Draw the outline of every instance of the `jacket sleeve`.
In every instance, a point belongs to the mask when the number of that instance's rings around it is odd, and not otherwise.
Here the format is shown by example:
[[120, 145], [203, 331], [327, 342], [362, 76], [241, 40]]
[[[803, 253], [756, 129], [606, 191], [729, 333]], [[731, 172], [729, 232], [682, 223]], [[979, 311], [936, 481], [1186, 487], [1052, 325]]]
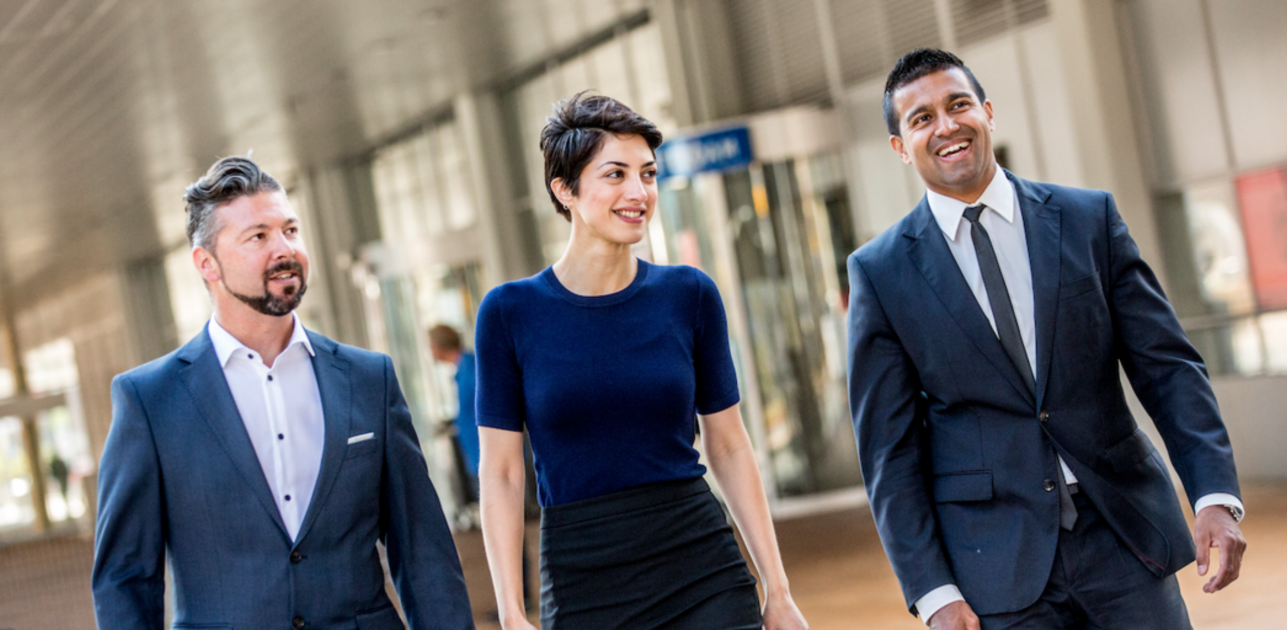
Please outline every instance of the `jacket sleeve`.
[[908, 608], [915, 614], [914, 603], [931, 590], [955, 581], [939, 537], [933, 499], [927, 482], [923, 435], [924, 409], [921, 386], [915, 367], [892, 326], [856, 253], [848, 259], [851, 293], [848, 317], [849, 347], [849, 398], [863, 476], [873, 514], [883, 545], [901, 585]]
[[100, 464], [94, 565], [91, 579], [97, 626], [103, 630], [161, 630], [164, 623], [164, 561], [165, 557], [164, 516], [165, 509], [159, 461], [149, 421], [133, 384], [124, 376], [117, 376], [112, 383], [113, 419]]
[[399, 387], [391, 360], [385, 357], [385, 370], [387, 405], [384, 477], [381, 494], [381, 532], [388, 556], [389, 566], [410, 630], [470, 630], [474, 628], [473, 616], [457, 551], [438, 496], [431, 482], [406, 401]]
[[1112, 196], [1106, 194], [1104, 204], [1109, 241], [1110, 275], [1109, 305], [1113, 321], [1118, 356], [1137, 396], [1157, 426], [1191, 502], [1211, 493], [1226, 493], [1241, 497], [1230, 442], [1202, 359], [1190, 343], [1151, 269], [1143, 260], [1116, 207]]

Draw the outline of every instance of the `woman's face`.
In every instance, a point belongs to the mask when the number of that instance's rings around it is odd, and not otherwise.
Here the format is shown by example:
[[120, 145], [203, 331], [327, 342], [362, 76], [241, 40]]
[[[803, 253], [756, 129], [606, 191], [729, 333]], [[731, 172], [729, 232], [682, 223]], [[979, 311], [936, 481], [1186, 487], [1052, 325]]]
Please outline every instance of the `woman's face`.
[[634, 245], [644, 238], [649, 220], [653, 215], [657, 198], [657, 168], [654, 154], [644, 139], [637, 135], [616, 136], [608, 135], [597, 155], [593, 157], [581, 173], [578, 196], [573, 197], [568, 194], [560, 195], [570, 210], [574, 224], [587, 229], [590, 235], [614, 244]]

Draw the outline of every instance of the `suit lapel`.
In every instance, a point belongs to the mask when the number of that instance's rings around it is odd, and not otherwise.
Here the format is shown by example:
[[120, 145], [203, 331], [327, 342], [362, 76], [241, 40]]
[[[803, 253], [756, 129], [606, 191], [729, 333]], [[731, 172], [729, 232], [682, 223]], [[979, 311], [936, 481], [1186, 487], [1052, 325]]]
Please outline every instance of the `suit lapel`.
[[1028, 403], [1034, 402], [1031, 393], [1007, 355], [982, 309], [971, 291], [938, 225], [934, 220], [927, 201], [923, 198], [915, 210], [911, 229], [904, 235], [910, 237], [907, 253], [965, 335]]
[[288, 535], [254, 448], [245, 427], [207, 331], [203, 331], [179, 351], [178, 358], [189, 364], [179, 369], [179, 375], [203, 418], [243, 479], [284, 536]]
[[1061, 250], [1061, 214], [1058, 207], [1045, 204], [1051, 194], [1042, 187], [1006, 173], [1015, 185], [1021, 213], [1023, 217], [1034, 291], [1034, 315], [1037, 338], [1036, 382], [1037, 406], [1041, 406], [1049, 376], [1060, 276]]
[[322, 403], [325, 432], [322, 458], [315, 488], [306, 514], [296, 538], [296, 545], [303, 540], [318, 517], [334, 484], [343, 460], [350, 431], [351, 409], [351, 387], [348, 362], [337, 355], [338, 347], [333, 341], [308, 331], [309, 339], [315, 351], [312, 362]]

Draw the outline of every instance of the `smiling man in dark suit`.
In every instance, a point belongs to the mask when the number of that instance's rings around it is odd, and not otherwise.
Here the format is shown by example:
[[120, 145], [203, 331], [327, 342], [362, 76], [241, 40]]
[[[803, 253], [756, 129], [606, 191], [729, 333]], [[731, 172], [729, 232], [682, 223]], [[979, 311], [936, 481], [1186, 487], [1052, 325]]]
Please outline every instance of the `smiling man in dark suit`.
[[218, 160], [187, 192], [188, 230], [195, 266], [209, 288], [214, 313], [206, 329], [174, 353], [118, 376], [112, 383], [113, 420], [101, 463], [93, 590], [99, 629], [159, 630], [163, 627], [164, 565], [168, 556], [175, 587], [175, 628], [347, 628], [390, 630], [405, 628], [387, 595], [376, 542], [383, 541], [402, 606], [412, 629], [465, 630], [474, 626], [459, 561], [389, 357], [334, 342], [304, 328], [294, 312], [306, 290], [309, 265], [298, 218], [280, 184], [247, 158]]
[[[1197, 558], [1199, 574], [1207, 574], [1211, 547], [1219, 547], [1220, 565], [1204, 589], [1214, 593], [1237, 578], [1245, 543], [1237, 523], [1243, 512], [1231, 447], [1202, 361], [1190, 343], [1107, 193], [1026, 181], [998, 167], [992, 150], [993, 108], [973, 74], [952, 54], [923, 48], [902, 57], [888, 77], [884, 104], [893, 148], [923, 179], [929, 192], [909, 216], [850, 256], [850, 400], [863, 471], [875, 520], [910, 609], [934, 628], [1117, 628], [1173, 630], [1191, 627], [1174, 573]], [[1165, 464], [1130, 415], [1118, 371], [1122, 369], [1157, 427], [1198, 516], [1191, 536]]]

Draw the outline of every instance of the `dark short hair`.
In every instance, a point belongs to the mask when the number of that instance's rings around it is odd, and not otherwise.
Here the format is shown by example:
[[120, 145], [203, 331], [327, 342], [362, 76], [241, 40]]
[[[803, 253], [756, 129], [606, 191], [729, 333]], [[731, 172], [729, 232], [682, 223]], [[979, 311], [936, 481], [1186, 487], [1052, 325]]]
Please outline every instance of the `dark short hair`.
[[927, 75], [952, 68], [958, 68], [963, 71], [980, 102], [986, 101], [986, 96], [983, 88], [971, 71], [958, 57], [947, 51], [929, 48], [920, 48], [903, 55], [897, 62], [889, 74], [885, 86], [883, 100], [883, 110], [889, 134], [896, 136], [900, 136], [900, 122], [893, 103], [894, 91]]
[[553, 115], [547, 118], [540, 139], [540, 147], [544, 155], [546, 189], [557, 211], [571, 222], [571, 215], [554, 193], [550, 183], [559, 177], [574, 196], [579, 194], [579, 183], [581, 172], [600, 150], [607, 135], [637, 135], [643, 138], [654, 152], [662, 144], [663, 136], [654, 124], [641, 116], [622, 103], [609, 97], [583, 91], [571, 97], [553, 104]]
[[462, 348], [462, 343], [460, 335], [453, 327], [443, 324], [438, 324], [429, 329], [428, 335], [431, 348], [448, 352], [457, 351]]
[[284, 189], [277, 180], [263, 170], [250, 158], [233, 156], [223, 158], [214, 163], [202, 177], [187, 187], [184, 197], [187, 215], [186, 232], [191, 247], [199, 246], [213, 253], [215, 237], [219, 229], [215, 216], [216, 209], [239, 198], [266, 192], [279, 192]]

